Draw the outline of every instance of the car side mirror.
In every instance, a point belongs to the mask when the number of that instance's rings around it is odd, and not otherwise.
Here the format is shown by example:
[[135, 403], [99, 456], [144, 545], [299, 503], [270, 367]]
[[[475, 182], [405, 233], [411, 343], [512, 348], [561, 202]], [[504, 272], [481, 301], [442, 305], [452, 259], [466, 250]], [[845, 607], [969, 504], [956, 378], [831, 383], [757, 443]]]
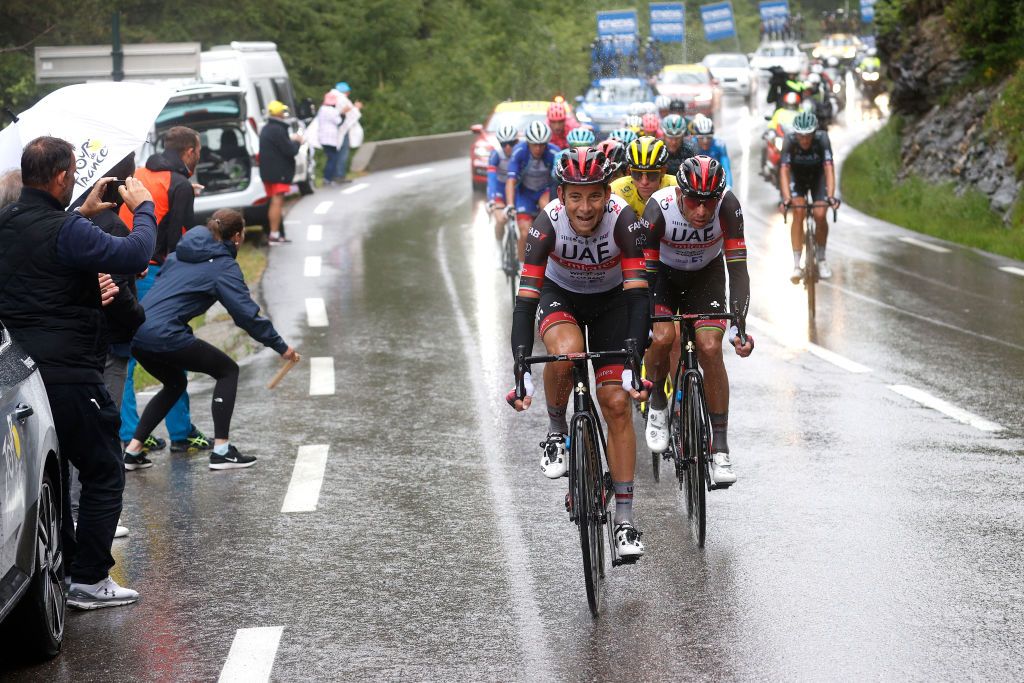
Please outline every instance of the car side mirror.
[[470, 130], [474, 133], [479, 134], [483, 132], [483, 128], [482, 124], [475, 124], [470, 127]]

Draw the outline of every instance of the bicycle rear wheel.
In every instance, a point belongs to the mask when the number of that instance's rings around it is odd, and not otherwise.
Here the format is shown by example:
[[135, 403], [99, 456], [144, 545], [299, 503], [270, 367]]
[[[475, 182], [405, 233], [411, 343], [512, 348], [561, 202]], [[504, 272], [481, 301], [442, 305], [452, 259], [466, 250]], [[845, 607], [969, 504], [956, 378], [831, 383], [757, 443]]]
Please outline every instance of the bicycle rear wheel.
[[702, 424], [703, 420], [700, 393], [703, 389], [698, 376], [690, 373], [685, 380], [682, 418], [685, 423], [686, 483], [688, 513], [692, 531], [699, 547], [704, 547], [706, 532], [706, 499], [707, 443], [706, 431]]
[[811, 209], [808, 207], [804, 235], [805, 265], [804, 282], [807, 292], [808, 314], [809, 321], [814, 322], [816, 315], [816, 295], [815, 288], [818, 277], [816, 254], [815, 224]]
[[503, 242], [503, 269], [510, 287], [511, 299], [512, 305], [514, 306], [518, 288], [519, 263], [518, 258], [518, 231], [514, 223], [510, 221], [506, 226]]
[[601, 525], [605, 516], [600, 502], [604, 499], [604, 485], [598, 440], [592, 419], [587, 415], [574, 416], [572, 427], [571, 482], [582, 553], [584, 576], [588, 602], [592, 615], [596, 617], [599, 613], [601, 602], [601, 578], [604, 568], [604, 548]]

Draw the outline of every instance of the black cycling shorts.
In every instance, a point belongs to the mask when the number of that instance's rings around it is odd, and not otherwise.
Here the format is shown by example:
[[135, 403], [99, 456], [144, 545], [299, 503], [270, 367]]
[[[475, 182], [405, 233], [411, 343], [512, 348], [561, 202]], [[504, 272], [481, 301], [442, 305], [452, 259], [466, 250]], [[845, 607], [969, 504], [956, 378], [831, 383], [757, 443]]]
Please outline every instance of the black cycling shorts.
[[[595, 294], [583, 294], [571, 292], [546, 279], [542, 287], [537, 312], [538, 329], [542, 338], [547, 330], [560, 323], [572, 323], [578, 325], [588, 341], [588, 350], [593, 351], [616, 350], [624, 349], [628, 331], [627, 301], [621, 286], [609, 291]], [[624, 363], [622, 358], [593, 360], [593, 364], [597, 385], [612, 382], [620, 382]]]
[[790, 192], [792, 197], [805, 197], [809, 191], [813, 202], [827, 200], [827, 190], [824, 171], [820, 171], [816, 175], [806, 176], [799, 176], [795, 174], [791, 175]]
[[[724, 256], [720, 254], [702, 269], [694, 271], [686, 271], [675, 269], [663, 263], [658, 263], [658, 273], [653, 292], [654, 311], [656, 315], [671, 315], [679, 313], [701, 314], [727, 311], [726, 280]], [[696, 329], [711, 328], [726, 330], [728, 320], [700, 320]]]

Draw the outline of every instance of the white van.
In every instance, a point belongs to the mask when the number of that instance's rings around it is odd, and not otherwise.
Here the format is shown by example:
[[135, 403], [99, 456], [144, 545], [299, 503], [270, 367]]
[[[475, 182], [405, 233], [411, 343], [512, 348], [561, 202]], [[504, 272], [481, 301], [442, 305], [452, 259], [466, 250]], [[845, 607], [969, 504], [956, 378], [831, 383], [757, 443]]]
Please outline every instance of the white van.
[[[267, 120], [267, 104], [276, 99], [286, 104], [294, 116], [298, 113], [294, 92], [287, 71], [274, 42], [250, 42], [234, 41], [227, 45], [214, 46], [211, 50], [202, 52], [200, 58], [200, 77], [202, 82], [237, 86], [246, 92], [246, 109], [256, 128], [260, 130]], [[296, 172], [294, 181], [303, 195], [313, 192], [315, 171], [313, 149], [308, 141], [303, 143], [296, 157]], [[293, 131], [303, 133], [305, 128], [301, 120], [294, 118], [290, 122]]]

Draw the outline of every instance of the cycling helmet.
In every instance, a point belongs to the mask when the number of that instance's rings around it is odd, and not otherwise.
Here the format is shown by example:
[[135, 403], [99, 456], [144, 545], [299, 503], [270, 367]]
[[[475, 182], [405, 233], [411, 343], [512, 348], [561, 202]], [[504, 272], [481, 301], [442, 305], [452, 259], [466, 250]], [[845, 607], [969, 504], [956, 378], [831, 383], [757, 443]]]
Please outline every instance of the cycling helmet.
[[870, 47], [867, 51], [867, 56], [872, 57], [873, 57], [877, 56], [878, 52], [877, 48], [873, 47]]
[[820, 85], [822, 81], [820, 74], [816, 72], [813, 72], [807, 75], [807, 83], [814, 85]]
[[628, 112], [627, 112], [629, 116], [642, 116], [643, 113], [645, 113], [645, 103], [641, 102], [635, 102], [629, 105]]
[[528, 143], [533, 144], [544, 144], [550, 142], [551, 133], [550, 128], [542, 121], [533, 121], [526, 130], [525, 138]]
[[643, 170], [655, 170], [664, 169], [667, 163], [668, 157], [667, 149], [662, 141], [650, 136], [642, 136], [628, 145], [626, 155], [630, 169]]
[[812, 134], [818, 129], [818, 120], [815, 114], [810, 111], [803, 111], [794, 118], [792, 124], [792, 128], [795, 133], [803, 135]]
[[608, 159], [613, 173], [617, 171], [626, 161], [626, 153], [625, 146], [617, 140], [610, 138], [599, 143], [596, 148], [605, 154]]
[[782, 106], [788, 109], [797, 109], [800, 103], [800, 96], [794, 92], [787, 92], [782, 99]]
[[518, 143], [518, 129], [512, 125], [505, 125], [496, 130], [496, 139], [500, 145]]
[[833, 68], [837, 68], [840, 64], [838, 57], [833, 56], [828, 58], [827, 63], [828, 67]]
[[547, 120], [553, 122], [566, 120], [567, 116], [567, 111], [564, 103], [555, 101], [549, 104], [547, 111]]
[[652, 113], [657, 114], [658, 110], [656, 103], [652, 102], [644, 102], [642, 107], [643, 111], [642, 111], [641, 115]]
[[685, 114], [687, 107], [686, 101], [682, 99], [672, 99], [669, 106], [669, 110], [673, 112], [681, 114]]
[[813, 63], [810, 68], [810, 71], [815, 74], [819, 74], [823, 72], [824, 68], [822, 64], [818, 63]]
[[714, 131], [714, 125], [712, 119], [699, 113], [692, 121], [690, 125], [691, 134], [696, 135], [713, 135]]
[[632, 131], [638, 135], [642, 129], [642, 116], [638, 115], [631, 115], [626, 117], [624, 124], [624, 127]]
[[559, 158], [555, 171], [556, 177], [561, 184], [587, 185], [607, 183], [613, 170], [606, 155], [598, 149], [587, 147], [569, 150]]
[[618, 141], [624, 145], [627, 145], [638, 137], [636, 133], [630, 129], [626, 128], [622, 128], [611, 131], [609, 137]]
[[664, 95], [658, 95], [655, 100], [655, 104], [658, 110], [666, 110], [670, 109], [671, 104], [672, 100], [668, 96]]
[[586, 128], [576, 128], [569, 132], [566, 139], [569, 147], [573, 148], [580, 147], [586, 147], [593, 146], [595, 141], [595, 136], [593, 132]]
[[661, 122], [657, 114], [650, 113], [644, 115], [642, 118], [642, 127], [645, 134], [653, 135], [656, 134], [660, 127]]
[[676, 178], [683, 195], [705, 199], [709, 199], [721, 197], [726, 187], [726, 177], [724, 169], [716, 159], [705, 155], [699, 155], [684, 160], [677, 171]]
[[686, 131], [686, 123], [683, 117], [677, 114], [670, 114], [663, 119], [661, 123], [662, 128], [666, 137], [676, 138], [685, 135]]

